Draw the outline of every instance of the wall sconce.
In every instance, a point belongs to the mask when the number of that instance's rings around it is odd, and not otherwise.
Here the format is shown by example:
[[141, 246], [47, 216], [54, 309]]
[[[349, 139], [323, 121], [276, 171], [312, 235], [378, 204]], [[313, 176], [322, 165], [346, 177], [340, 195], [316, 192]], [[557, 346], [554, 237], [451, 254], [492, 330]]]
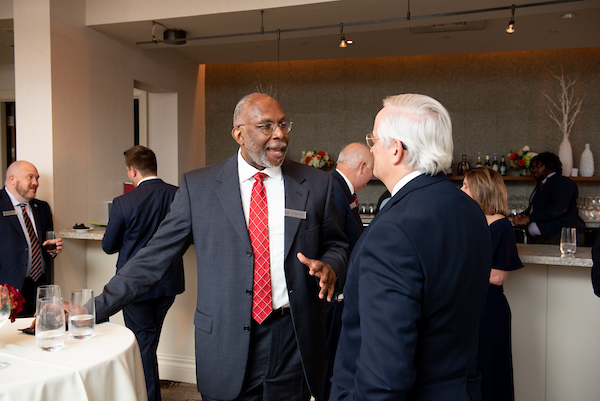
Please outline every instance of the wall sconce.
[[507, 33], [511, 34], [515, 32], [514, 26], [515, 22], [514, 20], [515, 8], [515, 4], [513, 4], [511, 8], [512, 12], [511, 21], [510, 19], [509, 24], [506, 30]]
[[345, 48], [349, 45], [353, 44], [353, 40], [349, 39], [347, 40], [344, 35], [343, 28], [343, 23], [341, 23], [340, 26], [340, 30], [341, 34], [339, 47], [341, 48]]

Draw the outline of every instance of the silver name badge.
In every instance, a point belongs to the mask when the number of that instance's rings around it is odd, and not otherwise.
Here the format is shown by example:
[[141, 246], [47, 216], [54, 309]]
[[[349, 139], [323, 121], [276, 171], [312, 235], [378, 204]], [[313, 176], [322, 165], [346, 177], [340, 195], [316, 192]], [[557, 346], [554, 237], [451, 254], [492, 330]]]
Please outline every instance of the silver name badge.
[[10, 210], [8, 211], [3, 211], [2, 213], [4, 217], [11, 216], [16, 216], [17, 214], [18, 213], [14, 210]]
[[289, 209], [285, 208], [287, 209], [284, 209], [284, 215], [287, 217], [297, 218], [302, 219], [306, 219], [306, 211], [304, 211]]
[[349, 204], [349, 206], [351, 210], [357, 207], [357, 204], [354, 202], [353, 202]]

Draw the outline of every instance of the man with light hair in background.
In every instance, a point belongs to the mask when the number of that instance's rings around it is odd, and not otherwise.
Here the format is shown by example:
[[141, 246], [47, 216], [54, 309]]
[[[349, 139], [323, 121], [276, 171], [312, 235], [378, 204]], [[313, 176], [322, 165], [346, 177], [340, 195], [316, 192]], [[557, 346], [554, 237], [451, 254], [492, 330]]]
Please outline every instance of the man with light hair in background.
[[[363, 231], [363, 225], [359, 214], [357, 193], [364, 188], [373, 176], [373, 157], [368, 147], [364, 144], [355, 142], [348, 145], [341, 151], [338, 157], [336, 168], [331, 174], [334, 182], [334, 196], [340, 225], [348, 240], [350, 253]], [[325, 379], [322, 391], [316, 400], [325, 401], [329, 398], [330, 381], [333, 371], [333, 364], [341, 327], [341, 316], [343, 309], [343, 294], [339, 294], [337, 302], [323, 303], [327, 319], [327, 327], [328, 331], [326, 349]]]
[[463, 401], [467, 399], [480, 400], [476, 375], [472, 375], [477, 352], [478, 318], [484, 306], [492, 260], [492, 244], [485, 216], [478, 205], [445, 177], [444, 171], [451, 165], [453, 149], [451, 123], [448, 111], [437, 101], [425, 95], [407, 94], [385, 98], [383, 109], [376, 115], [373, 131], [365, 137], [374, 157], [374, 175], [380, 179], [393, 196], [376, 216], [355, 245], [349, 264], [347, 278], [344, 289], [345, 305], [342, 317], [342, 328], [335, 362], [330, 400], [416, 400]]

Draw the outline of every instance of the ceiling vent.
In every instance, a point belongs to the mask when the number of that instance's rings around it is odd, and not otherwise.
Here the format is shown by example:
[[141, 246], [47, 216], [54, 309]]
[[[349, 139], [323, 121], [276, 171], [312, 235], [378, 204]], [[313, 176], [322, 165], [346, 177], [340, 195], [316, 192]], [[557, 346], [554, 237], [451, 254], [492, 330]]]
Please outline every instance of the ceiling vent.
[[442, 32], [455, 32], [460, 31], [481, 30], [485, 29], [486, 25], [486, 21], [485, 20], [481, 21], [476, 21], [460, 22], [444, 24], [436, 24], [427, 26], [417, 27], [411, 27], [409, 31], [413, 34], [433, 33]]

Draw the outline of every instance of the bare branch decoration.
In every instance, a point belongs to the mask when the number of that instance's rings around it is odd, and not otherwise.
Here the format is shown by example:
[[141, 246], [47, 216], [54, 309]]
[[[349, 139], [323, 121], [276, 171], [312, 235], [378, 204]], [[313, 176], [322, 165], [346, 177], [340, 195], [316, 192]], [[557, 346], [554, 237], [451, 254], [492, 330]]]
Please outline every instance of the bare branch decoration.
[[558, 93], [558, 102], [555, 102], [548, 94], [544, 93], [544, 96], [548, 99], [550, 103], [548, 107], [547, 112], [551, 119], [556, 123], [563, 134], [567, 137], [570, 135], [572, 127], [577, 120], [582, 106], [583, 99], [575, 99], [574, 92], [574, 86], [578, 78], [573, 79], [572, 81], [570, 77], [564, 75], [561, 68], [561, 74], [560, 76], [553, 74], [551, 75], [558, 80], [560, 85], [560, 89]]

